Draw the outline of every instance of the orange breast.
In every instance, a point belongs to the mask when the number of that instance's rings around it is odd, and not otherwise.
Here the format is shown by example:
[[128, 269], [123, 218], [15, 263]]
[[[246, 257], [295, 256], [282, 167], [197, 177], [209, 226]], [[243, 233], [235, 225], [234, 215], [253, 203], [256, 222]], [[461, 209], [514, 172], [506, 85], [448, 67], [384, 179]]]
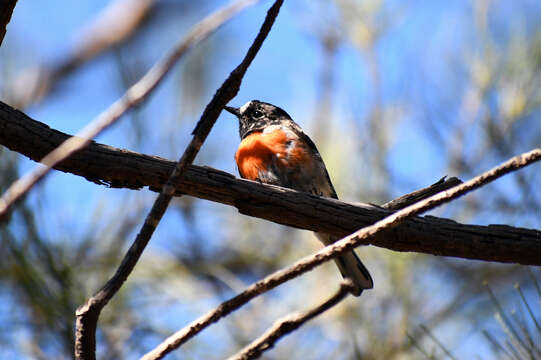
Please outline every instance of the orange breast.
[[249, 135], [242, 140], [235, 155], [235, 159], [241, 176], [251, 180], [257, 180], [259, 171], [267, 171], [272, 161], [274, 156], [284, 157], [286, 149], [287, 136], [282, 130], [277, 130], [273, 132], [265, 134], [261, 132], [254, 133]]

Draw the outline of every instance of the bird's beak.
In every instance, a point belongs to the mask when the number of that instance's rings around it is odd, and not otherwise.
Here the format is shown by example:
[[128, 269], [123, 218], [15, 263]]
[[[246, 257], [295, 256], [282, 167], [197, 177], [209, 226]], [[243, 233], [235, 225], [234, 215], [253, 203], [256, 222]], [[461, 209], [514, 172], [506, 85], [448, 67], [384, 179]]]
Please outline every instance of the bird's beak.
[[224, 109], [237, 117], [240, 117], [240, 110], [237, 108], [226, 106], [225, 105]]

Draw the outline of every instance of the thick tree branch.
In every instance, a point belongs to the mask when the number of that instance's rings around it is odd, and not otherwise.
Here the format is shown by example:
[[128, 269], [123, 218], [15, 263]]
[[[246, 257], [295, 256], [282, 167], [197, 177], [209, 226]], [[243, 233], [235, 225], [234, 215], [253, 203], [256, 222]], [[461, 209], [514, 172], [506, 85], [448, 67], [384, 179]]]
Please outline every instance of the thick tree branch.
[[[97, 323], [101, 310], [117, 292], [133, 270], [166, 210], [175, 192], [174, 184], [178, 182], [192, 163], [224, 107], [238, 92], [244, 75], [269, 33], [281, 7], [283, 0], [276, 0], [274, 4], [269, 10], [260, 30], [241, 63], [235, 68], [215, 94], [205, 109], [193, 132], [193, 137], [172, 172], [147, 216], [141, 229], [113, 277], [106, 283], [102, 289], [76, 310], [76, 330], [75, 355], [77, 359], [95, 359], [95, 335]], [[240, 1], [216, 13], [203, 21], [198, 30], [204, 34], [207, 29], [216, 27], [235, 13], [255, 1]]]
[[[228, 360], [245, 360], [254, 359], [260, 357], [263, 352], [271, 349], [280, 338], [296, 330], [305, 323], [310, 320], [328, 310], [342, 301], [350, 292], [353, 287], [350, 280], [345, 280], [340, 285], [340, 287], [336, 293], [325, 302], [306, 311], [301, 313], [293, 314], [287, 316], [280, 320], [276, 321], [274, 325], [263, 334], [236, 354], [228, 358]], [[144, 360], [158, 359], [158, 357], [153, 357], [146, 355]]]
[[14, 9], [17, 2], [17, 0], [4, 0], [0, 2], [0, 46], [2, 43], [7, 30], [7, 26], [11, 18]]
[[[191, 166], [181, 181], [175, 185], [177, 192], [233, 206], [239, 209], [241, 213], [287, 225], [315, 231], [322, 231], [341, 237], [348, 235], [357, 229], [374, 223], [388, 214], [387, 210], [366, 204], [350, 204], [274, 186], [238, 179], [227, 173], [207, 167]], [[399, 226], [371, 239], [369, 244], [397, 251], [412, 251], [444, 256], [449, 256], [489, 261], [509, 262], [531, 265], [541, 265], [541, 231], [501, 225], [482, 226], [461, 224], [451, 220], [427, 216], [412, 218]], [[175, 163], [158, 157], [153, 157], [92, 142], [85, 150], [78, 152], [54, 168], [78, 175], [96, 183], [117, 187], [137, 189], [147, 186], [153, 190], [160, 189], [173, 169]], [[0, 144], [38, 161], [69, 136], [53, 129], [0, 102]]]
[[113, 124], [124, 115], [127, 111], [140, 104], [149, 96], [178, 60], [182, 56], [195, 44], [206, 38], [224, 23], [236, 14], [258, 0], [241, 0], [212, 14], [194, 26], [188, 34], [175, 48], [172, 52], [154, 66], [118, 100], [78, 133], [76, 137], [71, 137], [40, 160], [44, 166], [38, 166], [10, 186], [0, 199], [0, 222], [11, 206], [19, 200], [57, 164], [66, 159], [89, 144], [91, 140]]

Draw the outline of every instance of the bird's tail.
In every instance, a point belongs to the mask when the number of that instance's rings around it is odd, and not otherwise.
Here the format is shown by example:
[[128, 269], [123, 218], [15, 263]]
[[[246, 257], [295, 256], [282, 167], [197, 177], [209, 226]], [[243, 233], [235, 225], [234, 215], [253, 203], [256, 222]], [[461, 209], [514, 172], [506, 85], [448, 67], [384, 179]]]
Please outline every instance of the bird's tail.
[[[373, 288], [373, 281], [369, 272], [357, 256], [354, 251], [352, 251], [334, 259], [343, 277], [349, 279], [353, 282], [354, 286], [352, 293], [355, 296], [360, 296], [363, 290]], [[315, 233], [316, 236], [325, 246], [335, 242], [337, 239], [327, 234], [319, 233]]]

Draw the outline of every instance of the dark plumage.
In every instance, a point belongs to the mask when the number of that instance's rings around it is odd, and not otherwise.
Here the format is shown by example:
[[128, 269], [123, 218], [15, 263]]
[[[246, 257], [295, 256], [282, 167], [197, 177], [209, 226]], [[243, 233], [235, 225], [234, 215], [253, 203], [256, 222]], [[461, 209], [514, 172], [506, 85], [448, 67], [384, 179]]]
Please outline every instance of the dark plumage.
[[[256, 100], [252, 100], [239, 108], [225, 107], [227, 111], [235, 115], [239, 121], [239, 133], [241, 142], [235, 155], [235, 159], [241, 176], [248, 179], [281, 186], [322, 196], [338, 198], [323, 161], [314, 143], [291, 118], [284, 110], [274, 105]], [[353, 251], [336, 258], [336, 262], [343, 276], [352, 280], [355, 286], [354, 295], [360, 295], [363, 289], [373, 288], [373, 282], [369, 273]], [[323, 233], [314, 233], [326, 246], [339, 239]]]

